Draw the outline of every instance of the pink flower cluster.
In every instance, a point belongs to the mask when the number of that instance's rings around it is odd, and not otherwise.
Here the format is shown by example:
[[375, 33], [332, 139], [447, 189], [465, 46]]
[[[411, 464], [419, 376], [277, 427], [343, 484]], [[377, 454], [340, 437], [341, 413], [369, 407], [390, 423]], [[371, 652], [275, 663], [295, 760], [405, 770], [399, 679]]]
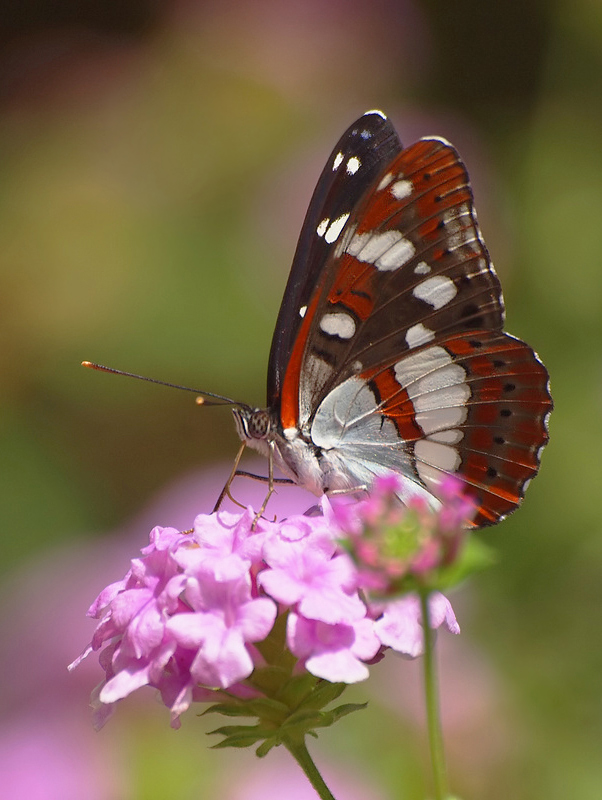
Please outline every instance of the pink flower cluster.
[[456, 562], [476, 509], [473, 500], [465, 493], [463, 482], [451, 475], [446, 477], [440, 488], [441, 508], [435, 513], [421, 497], [413, 497], [404, 506], [397, 501], [398, 493], [401, 489], [401, 478], [396, 474], [391, 473], [376, 480], [368, 497], [358, 502], [348, 503], [341, 502], [332, 507], [336, 522], [345, 533], [345, 548], [361, 573], [361, 581], [365, 589], [383, 596], [407, 590], [407, 577], [424, 586], [437, 581], [438, 572]]
[[[387, 647], [412, 658], [420, 654], [424, 645], [419, 598], [413, 594], [372, 605], [364, 592], [362, 573], [338, 543], [343, 534], [328, 499], [322, 499], [323, 516], [295, 516], [279, 522], [257, 521], [251, 508], [240, 514], [224, 512], [196, 517], [193, 531], [185, 534], [171, 528], [154, 528], [140, 558], [134, 558], [125, 577], [102, 591], [87, 613], [99, 621], [88, 649], [71, 665], [72, 669], [92, 651], [99, 651], [105, 678], [94, 693], [95, 723], [99, 728], [109, 716], [115, 703], [145, 684], [156, 688], [171, 711], [172, 725], [179, 726], [179, 716], [195, 701], [215, 701], [215, 689], [243, 698], [257, 691], [245, 682], [256, 667], [267, 666], [256, 645], [268, 637], [278, 616], [286, 614], [286, 647], [297, 660], [296, 668], [332, 682], [352, 683], [368, 678], [368, 665]], [[451, 606], [444, 596], [434, 591], [430, 596], [431, 627], [445, 626], [453, 633], [460, 632]]]

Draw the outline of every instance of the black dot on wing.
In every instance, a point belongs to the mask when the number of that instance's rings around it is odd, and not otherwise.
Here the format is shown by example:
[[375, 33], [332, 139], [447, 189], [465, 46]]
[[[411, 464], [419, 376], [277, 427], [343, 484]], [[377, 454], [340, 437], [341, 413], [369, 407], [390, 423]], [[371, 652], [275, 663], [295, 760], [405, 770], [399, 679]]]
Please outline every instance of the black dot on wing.
[[494, 443], [501, 445], [505, 444], [505, 439], [501, 436], [497, 436], [493, 437], [493, 439]]
[[430, 180], [432, 176], [430, 172], [429, 173], [428, 171], [423, 173], [423, 178], [425, 181], [429, 181]]
[[499, 368], [503, 367], [507, 364], [506, 363], [503, 359], [494, 359], [492, 363], [494, 367]]
[[512, 415], [512, 411], [510, 409], [504, 408], [500, 410], [500, 416], [507, 418], [511, 416]]
[[510, 382], [511, 383], [506, 383], [504, 386], [504, 392], [511, 392], [515, 390], [516, 386], [515, 384]]
[[493, 467], [489, 466], [486, 471], [487, 477], [491, 478], [492, 479], [498, 476], [498, 471]]
[[476, 349], [482, 347], [482, 342], [479, 340], [475, 340], [473, 339], [468, 342], [471, 347]]

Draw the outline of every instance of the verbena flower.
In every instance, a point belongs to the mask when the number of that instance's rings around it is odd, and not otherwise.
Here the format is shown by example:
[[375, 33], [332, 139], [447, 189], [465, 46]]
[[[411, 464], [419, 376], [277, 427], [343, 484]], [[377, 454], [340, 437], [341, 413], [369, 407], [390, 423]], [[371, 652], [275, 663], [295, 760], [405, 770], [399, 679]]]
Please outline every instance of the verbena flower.
[[449, 475], [441, 486], [442, 507], [435, 513], [422, 498], [414, 497], [405, 506], [399, 503], [396, 497], [402, 486], [402, 477], [392, 473], [376, 479], [369, 497], [356, 503], [338, 503], [333, 506], [333, 514], [336, 524], [345, 532], [341, 543], [352, 558], [361, 576], [360, 582], [371, 597], [397, 595], [417, 588], [438, 589], [444, 582], [441, 575], [456, 563], [466, 536], [466, 531], [476, 511], [474, 503], [464, 492], [462, 481]]
[[[285, 730], [303, 733], [331, 722], [356, 707], [343, 706], [330, 713], [321, 711], [349, 684], [368, 678], [369, 666], [389, 648], [410, 658], [421, 654], [423, 647], [420, 603], [416, 594], [391, 597], [393, 585], [410, 572], [422, 575], [451, 557], [456, 545], [462, 508], [452, 505], [436, 514], [423, 507], [402, 508], [393, 499], [397, 484], [390, 478], [378, 482], [369, 500], [352, 504], [321, 500], [322, 516], [293, 516], [278, 523], [256, 518], [252, 508], [240, 513], [220, 512], [196, 517], [191, 533], [157, 527], [123, 579], [103, 589], [87, 614], [99, 620], [90, 645], [71, 667], [95, 650], [106, 676], [93, 695], [96, 727], [103, 725], [117, 702], [142, 686], [155, 687], [171, 713], [172, 725], [177, 728], [181, 714], [194, 702], [214, 702], [213, 709], [234, 716], [256, 716], [260, 723], [252, 728], [237, 726], [221, 729], [226, 744], [280, 743]], [[442, 594], [431, 592], [429, 602], [431, 628], [443, 626], [453, 633], [460, 632], [450, 603]]]

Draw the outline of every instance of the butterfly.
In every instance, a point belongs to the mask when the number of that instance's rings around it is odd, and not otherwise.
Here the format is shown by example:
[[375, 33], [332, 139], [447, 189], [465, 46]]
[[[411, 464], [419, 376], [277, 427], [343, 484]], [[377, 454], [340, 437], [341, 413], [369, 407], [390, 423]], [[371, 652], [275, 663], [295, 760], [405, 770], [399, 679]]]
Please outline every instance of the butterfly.
[[404, 149], [390, 120], [380, 111], [369, 111], [348, 128], [333, 150], [318, 181], [304, 221], [275, 327], [269, 359], [265, 410], [236, 403], [233, 412], [242, 445], [230, 481], [236, 473], [245, 445], [268, 457], [271, 491], [274, 465], [290, 480], [314, 493], [352, 492], [369, 487], [376, 476], [392, 471], [405, 478], [399, 499], [423, 498], [433, 509], [440, 507], [441, 484], [450, 473], [461, 478], [477, 505], [474, 526], [492, 525], [517, 508], [539, 466], [541, 452], [548, 440], [548, 420], [552, 407], [548, 373], [535, 352], [526, 343], [504, 332], [504, 306], [500, 284], [478, 227], [468, 174], [455, 148], [442, 138], [425, 138]]
[[[460, 478], [475, 504], [474, 528], [494, 524], [519, 507], [529, 482], [538, 472], [541, 453], [548, 440], [548, 420], [553, 406], [547, 371], [535, 352], [524, 342], [504, 332], [504, 305], [500, 283], [478, 227], [468, 173], [455, 148], [443, 138], [424, 138], [404, 149], [390, 120], [379, 110], [368, 111], [347, 129], [334, 148], [319, 179], [306, 214], [275, 327], [268, 364], [267, 406], [264, 410], [212, 393], [176, 386], [202, 395], [200, 402], [232, 405], [237, 431], [242, 442], [231, 473], [214, 509], [218, 510], [236, 475], [250, 475], [237, 468], [247, 445], [269, 458], [269, 490], [259, 513], [263, 513], [276, 482], [294, 482], [317, 495], [365, 491], [377, 476], [393, 471], [403, 477], [400, 502], [420, 498], [435, 510], [441, 506], [442, 485], [450, 474]], [[84, 361], [86, 367], [137, 377], [143, 377]], [[274, 478], [274, 465], [286, 478]]]

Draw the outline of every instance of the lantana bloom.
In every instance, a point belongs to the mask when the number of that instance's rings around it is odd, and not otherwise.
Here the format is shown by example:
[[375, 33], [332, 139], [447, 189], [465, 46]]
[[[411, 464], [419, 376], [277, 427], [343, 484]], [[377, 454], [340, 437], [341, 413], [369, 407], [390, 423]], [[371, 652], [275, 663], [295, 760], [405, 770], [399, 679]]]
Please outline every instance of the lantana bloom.
[[[333, 683], [349, 684], [368, 678], [369, 668], [388, 648], [413, 659], [423, 651], [422, 609], [417, 594], [373, 598], [374, 568], [386, 564], [387, 554], [373, 552], [375, 543], [365, 545], [370, 556], [357, 559], [363, 531], [382, 518], [383, 504], [396, 488], [386, 478], [365, 503], [332, 504], [326, 497], [321, 500], [322, 516], [295, 515], [277, 523], [260, 518], [249, 508], [240, 513], [223, 512], [197, 515], [192, 531], [180, 532], [172, 528], [155, 527], [140, 557], [134, 558], [124, 578], [102, 590], [87, 614], [99, 620], [90, 645], [71, 667], [96, 650], [106, 676], [93, 695], [96, 727], [103, 725], [116, 703], [142, 686], [155, 687], [171, 711], [172, 725], [178, 728], [180, 715], [195, 701], [261, 696], [262, 687], [251, 679], [255, 670], [270, 666], [267, 648], [261, 646], [275, 630], [282, 630], [293, 675], [306, 673]], [[430, 626], [460, 632], [449, 600], [434, 590], [429, 594]], [[440, 525], [458, 528], [448, 509], [435, 515]], [[423, 542], [407, 563], [424, 560]], [[398, 573], [401, 565], [396, 560], [393, 572]]]

